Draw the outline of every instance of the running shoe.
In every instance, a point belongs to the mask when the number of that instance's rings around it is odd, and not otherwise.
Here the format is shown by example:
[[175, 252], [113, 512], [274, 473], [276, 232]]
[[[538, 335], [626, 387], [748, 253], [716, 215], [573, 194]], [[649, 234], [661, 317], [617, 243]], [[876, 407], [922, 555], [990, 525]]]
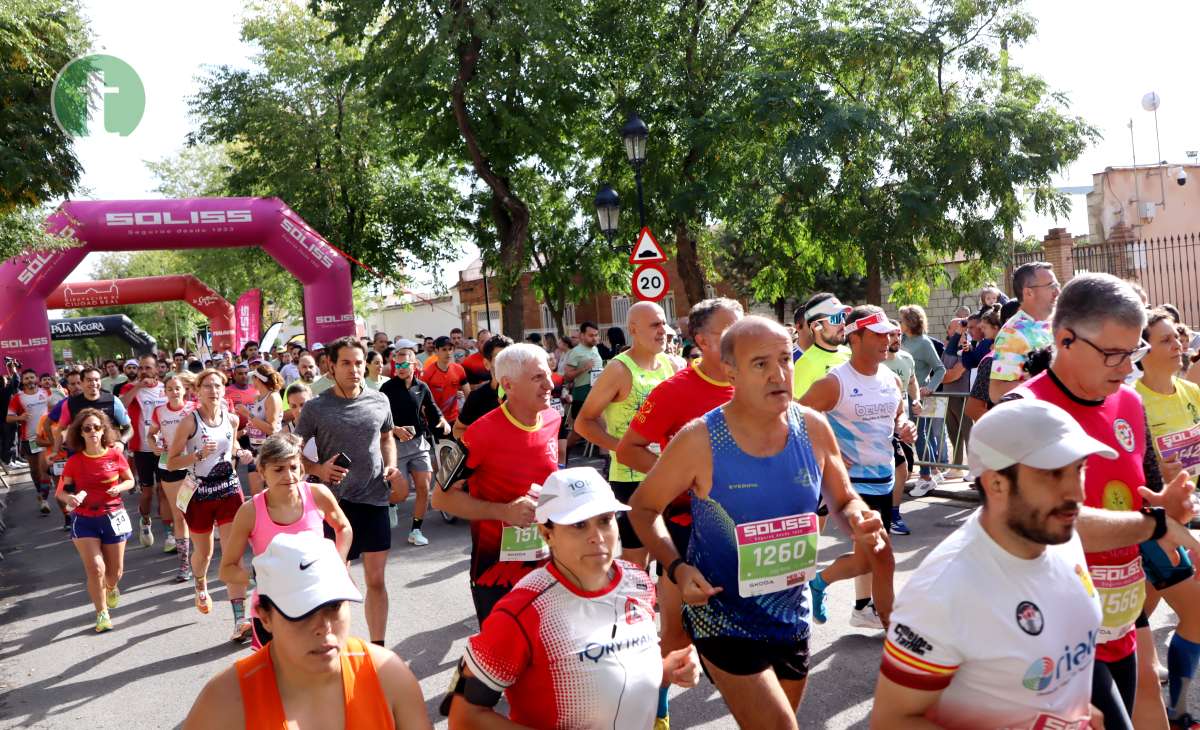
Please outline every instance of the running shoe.
[[928, 494], [938, 487], [938, 483], [933, 479], [927, 479], [923, 478], [918, 480], [909, 493], [913, 497], [922, 497]]
[[901, 516], [897, 516], [891, 519], [891, 533], [904, 536], [911, 535], [911, 531]]
[[1188, 713], [1184, 713], [1169, 722], [1170, 730], [1196, 730], [1200, 729], [1200, 723], [1196, 720]]
[[109, 614], [107, 610], [103, 610], [96, 613], [95, 632], [100, 633], [112, 630], [113, 626]]
[[39, 508], [41, 515], [48, 515], [51, 511], [50, 506], [47, 500], [38, 495]]
[[109, 609], [115, 609], [118, 607], [120, 599], [120, 592], [118, 587], [106, 588], [106, 603]]
[[177, 572], [175, 578], [175, 582], [180, 583], [188, 582], [192, 581], [194, 576], [190, 567], [181, 567]]
[[175, 553], [177, 550], [177, 543], [173, 534], [168, 533], [163, 544], [163, 553]]
[[243, 643], [250, 640], [253, 629], [252, 621], [246, 618], [235, 624], [234, 632], [231, 635], [230, 640], [235, 643]]
[[155, 543], [150, 520], [143, 518], [140, 525], [139, 543], [144, 547], [151, 547]]
[[853, 609], [849, 621], [850, 625], [854, 627], [883, 630], [884, 628], [873, 604], [869, 604], [862, 609]]
[[72, 528], [72, 523], [71, 516], [72, 515], [68, 514], [64, 516], [64, 521], [63, 530], [66, 532], [70, 532]]
[[211, 611], [212, 605], [211, 598], [206, 590], [197, 590], [195, 597], [195, 604], [198, 611], [203, 614], [207, 614]]
[[429, 544], [429, 540], [423, 535], [422, 531], [418, 528], [410, 531], [407, 540], [409, 544], [416, 546], [426, 546]]
[[819, 589], [814, 583], [810, 582], [809, 585], [812, 597], [812, 616], [815, 623], [820, 624], [826, 623], [828, 617], [825, 602], [825, 593], [824, 589]]

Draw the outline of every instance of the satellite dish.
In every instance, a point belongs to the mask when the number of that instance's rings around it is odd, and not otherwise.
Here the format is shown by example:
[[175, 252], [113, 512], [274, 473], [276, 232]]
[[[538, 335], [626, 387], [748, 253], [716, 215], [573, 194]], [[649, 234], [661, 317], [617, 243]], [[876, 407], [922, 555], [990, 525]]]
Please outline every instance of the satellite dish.
[[1151, 91], [1145, 94], [1142, 98], [1141, 103], [1144, 110], [1151, 112], [1156, 111], [1159, 107], [1161, 99], [1156, 92]]

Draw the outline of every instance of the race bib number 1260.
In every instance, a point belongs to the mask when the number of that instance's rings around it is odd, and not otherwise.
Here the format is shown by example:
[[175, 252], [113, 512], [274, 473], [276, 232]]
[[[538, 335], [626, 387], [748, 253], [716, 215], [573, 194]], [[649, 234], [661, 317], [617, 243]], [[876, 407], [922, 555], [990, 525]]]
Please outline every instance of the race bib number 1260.
[[740, 596], [749, 597], [781, 591], [803, 585], [814, 576], [817, 559], [818, 523], [816, 514], [805, 513], [736, 525], [738, 560], [738, 587]]

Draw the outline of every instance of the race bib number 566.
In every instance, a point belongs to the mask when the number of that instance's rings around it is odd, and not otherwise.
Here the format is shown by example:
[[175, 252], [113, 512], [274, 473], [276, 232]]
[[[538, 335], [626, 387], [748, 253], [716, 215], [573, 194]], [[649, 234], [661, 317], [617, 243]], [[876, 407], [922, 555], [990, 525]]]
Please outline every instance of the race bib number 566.
[[748, 597], [776, 592], [802, 585], [814, 576], [817, 559], [818, 522], [816, 514], [806, 513], [736, 525], [738, 560], [738, 579], [739, 596]]

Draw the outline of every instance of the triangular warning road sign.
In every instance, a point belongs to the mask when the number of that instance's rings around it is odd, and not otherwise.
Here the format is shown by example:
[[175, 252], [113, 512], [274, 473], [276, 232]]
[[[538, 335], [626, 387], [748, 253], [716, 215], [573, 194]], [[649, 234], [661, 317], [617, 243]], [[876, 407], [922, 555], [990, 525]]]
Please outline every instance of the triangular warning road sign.
[[656, 262], [663, 262], [667, 260], [663, 249], [657, 241], [648, 227], [643, 227], [640, 232], [635, 246], [629, 260], [633, 265]]

